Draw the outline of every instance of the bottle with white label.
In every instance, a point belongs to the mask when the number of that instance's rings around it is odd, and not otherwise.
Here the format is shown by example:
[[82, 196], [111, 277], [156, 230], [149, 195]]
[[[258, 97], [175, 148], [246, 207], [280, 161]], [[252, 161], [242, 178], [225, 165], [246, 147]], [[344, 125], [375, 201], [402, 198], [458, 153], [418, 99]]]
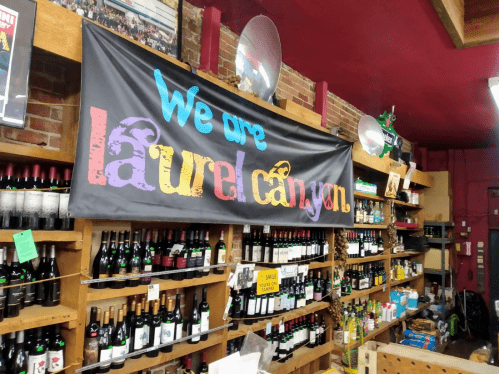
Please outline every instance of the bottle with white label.
[[[159, 303], [157, 299], [153, 305], [153, 311], [150, 325], [149, 330], [149, 342], [148, 347], [158, 347], [161, 343], [161, 335], [162, 331], [161, 326], [161, 319], [159, 313], [158, 314], [159, 308]], [[159, 353], [159, 348], [151, 351], [146, 352], [146, 357], [157, 357]]]
[[[199, 307], [201, 322], [201, 332], [206, 332], [210, 329], [209, 324], [210, 312], [209, 305], [207, 302], [207, 289], [203, 287], [202, 300], [202, 301]], [[208, 334], [204, 334], [200, 337], [202, 341], [206, 341], [208, 338]]]
[[[161, 344], [169, 343], [174, 341], [175, 337], [175, 316], [173, 312], [173, 301], [170, 299], [168, 299], [168, 305], [167, 312], [161, 324]], [[165, 353], [172, 352], [173, 345], [168, 345], [161, 348], [161, 352]]]
[[[193, 300], [191, 318], [190, 322], [189, 327], [188, 335], [192, 335], [199, 334], [201, 331], [201, 316], [198, 309], [198, 304], [197, 295], [195, 294], [194, 293]], [[199, 336], [189, 339], [188, 342], [190, 344], [195, 344], [199, 343], [200, 339], [200, 336]]]
[[123, 310], [119, 308], [118, 313], [118, 318], [112, 344], [113, 346], [112, 351], [112, 355], [113, 361], [110, 368], [117, 369], [124, 367], [126, 351], [126, 338], [123, 327]]
[[49, 373], [58, 372], [64, 368], [64, 354], [65, 342], [60, 332], [60, 327], [57, 323], [54, 327], [50, 341], [48, 352], [48, 359], [47, 363], [48, 365], [47, 370]]
[[210, 267], [211, 263], [211, 247], [209, 243], [209, 232], [208, 230], [205, 234], [204, 243], [204, 266], [207, 267], [203, 269], [203, 275], [209, 275], [210, 271], [209, 265]]
[[44, 337], [43, 336], [43, 329], [40, 327], [36, 329], [36, 335], [34, 343], [30, 348], [29, 352], [28, 363], [28, 369], [27, 374], [36, 374], [39, 367], [44, 366], [47, 360], [47, 354]]
[[[133, 331], [131, 341], [131, 345], [133, 345], [133, 351], [137, 351], [142, 349], [143, 347], [144, 325], [144, 321], [142, 315], [142, 307], [141, 303], [137, 303], [136, 306], [135, 322], [132, 328]], [[133, 359], [138, 359], [143, 355], [136, 355], [131, 357]]]
[[250, 318], [255, 317], [256, 311], [257, 298], [256, 291], [256, 283], [253, 283], [253, 285], [251, 288], [246, 301], [246, 318], [244, 322], [247, 325], [251, 325], [256, 322], [255, 321], [255, 320]]
[[[104, 362], [112, 359], [112, 349], [113, 348], [111, 338], [109, 335], [109, 329], [102, 329], [102, 334], [99, 340], [99, 362]], [[107, 373], [110, 369], [111, 363], [106, 363], [108, 364], [101, 365], [99, 369], [98, 368], [98, 373]], [[109, 325], [109, 313], [107, 310], [104, 314], [104, 325]]]

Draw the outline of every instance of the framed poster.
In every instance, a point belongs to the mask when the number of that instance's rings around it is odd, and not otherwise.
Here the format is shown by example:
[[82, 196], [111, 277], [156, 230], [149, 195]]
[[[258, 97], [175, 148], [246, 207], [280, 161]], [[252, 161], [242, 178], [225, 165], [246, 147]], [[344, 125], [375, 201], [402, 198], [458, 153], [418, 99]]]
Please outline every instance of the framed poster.
[[0, 0], [0, 124], [15, 127], [23, 128], [24, 124], [28, 97], [28, 83], [33, 41], [36, 10], [36, 3], [30, 0]]
[[178, 0], [49, 0], [52, 2], [93, 21], [122, 35], [134, 40], [177, 59]]

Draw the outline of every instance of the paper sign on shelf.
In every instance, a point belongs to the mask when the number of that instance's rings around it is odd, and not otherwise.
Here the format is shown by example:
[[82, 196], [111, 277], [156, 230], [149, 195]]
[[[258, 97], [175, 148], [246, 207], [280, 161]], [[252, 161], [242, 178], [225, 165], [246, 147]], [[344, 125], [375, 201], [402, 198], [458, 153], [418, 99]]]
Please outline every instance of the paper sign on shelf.
[[148, 286], [148, 294], [147, 301], [150, 301], [159, 299], [159, 284], [151, 284], [149, 285]]
[[184, 245], [180, 244], [174, 244], [172, 248], [172, 253], [177, 254], [184, 248]]
[[33, 238], [31, 229], [29, 230], [23, 231], [13, 235], [14, 240], [17, 253], [19, 258], [19, 262], [22, 263], [26, 262], [38, 257], [36, 246]]
[[405, 176], [403, 184], [403, 189], [407, 189], [409, 188], [411, 179], [414, 172], [416, 168], [416, 163], [412, 162], [410, 162], [410, 167], [408, 171]]
[[298, 266], [297, 264], [294, 264], [290, 265], [284, 265], [279, 268], [279, 282], [283, 279], [292, 277], [296, 277], [298, 274]]
[[227, 304], [225, 308], [223, 316], [223, 320], [227, 320], [229, 310], [232, 303], [232, 296], [229, 296]]
[[307, 275], [308, 273], [309, 265], [307, 264], [305, 265], [299, 265], [298, 268], [298, 274], [302, 274]]
[[278, 269], [269, 269], [265, 270], [258, 271], [257, 280], [257, 295], [259, 295], [277, 292], [279, 291]]
[[251, 233], [251, 229], [250, 225], [244, 225], [243, 228], [243, 233]]

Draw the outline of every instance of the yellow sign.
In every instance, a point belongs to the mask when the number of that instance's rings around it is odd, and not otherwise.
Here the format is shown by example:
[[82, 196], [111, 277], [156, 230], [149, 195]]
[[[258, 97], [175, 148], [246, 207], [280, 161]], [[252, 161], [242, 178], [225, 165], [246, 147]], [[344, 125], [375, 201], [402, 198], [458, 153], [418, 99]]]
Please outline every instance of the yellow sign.
[[257, 295], [267, 294], [269, 293], [278, 292], [279, 290], [278, 269], [270, 269], [268, 270], [258, 272], [257, 285]]

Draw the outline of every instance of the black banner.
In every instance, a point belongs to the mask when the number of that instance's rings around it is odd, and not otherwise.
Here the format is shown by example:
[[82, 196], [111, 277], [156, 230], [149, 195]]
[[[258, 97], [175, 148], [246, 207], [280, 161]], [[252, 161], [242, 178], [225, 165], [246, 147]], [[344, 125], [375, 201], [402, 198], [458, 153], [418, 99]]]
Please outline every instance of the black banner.
[[69, 209], [73, 217], [137, 220], [188, 221], [222, 223], [353, 227], [353, 176], [350, 144], [336, 137], [292, 121], [229, 92], [165, 60], [118, 36], [90, 23], [83, 23], [82, 91], [79, 136]]

